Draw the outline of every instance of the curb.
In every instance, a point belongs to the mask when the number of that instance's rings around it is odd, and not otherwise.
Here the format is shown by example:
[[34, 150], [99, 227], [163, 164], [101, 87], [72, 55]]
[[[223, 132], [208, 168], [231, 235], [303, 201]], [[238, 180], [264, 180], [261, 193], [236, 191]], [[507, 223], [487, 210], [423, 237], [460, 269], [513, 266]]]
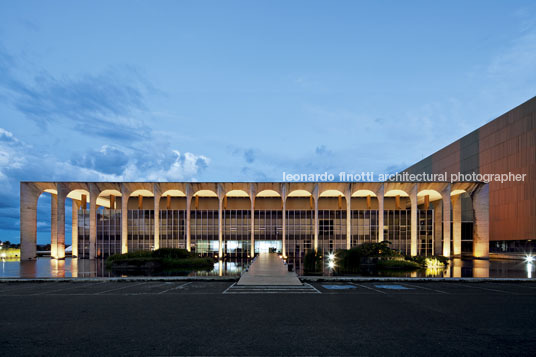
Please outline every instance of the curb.
[[185, 282], [192, 281], [225, 282], [231, 282], [238, 281], [239, 277], [221, 277], [217, 276], [213, 277], [186, 277], [178, 276], [176, 277], [105, 277], [83, 278], [16, 278], [0, 278], [0, 283], [11, 283], [15, 282], [20, 283], [35, 283], [58, 282], [72, 282], [76, 283], [89, 282], [141, 282], [145, 281], [149, 282], [154, 281], [181, 281]]
[[531, 282], [536, 283], [536, 279], [522, 278], [460, 278], [451, 278], [447, 277], [437, 278], [419, 278], [397, 277], [340, 277], [318, 276], [300, 276], [300, 281], [311, 282], [373, 282], [377, 281], [402, 282], [466, 282], [470, 283], [489, 282], [522, 282], [529, 283]]

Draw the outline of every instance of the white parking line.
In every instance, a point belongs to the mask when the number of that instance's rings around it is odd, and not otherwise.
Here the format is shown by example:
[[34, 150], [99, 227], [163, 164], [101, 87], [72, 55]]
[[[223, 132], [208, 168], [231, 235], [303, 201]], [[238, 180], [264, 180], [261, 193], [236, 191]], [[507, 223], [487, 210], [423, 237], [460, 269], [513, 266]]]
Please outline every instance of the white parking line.
[[188, 282], [186, 283], [185, 283], [181, 285], [176, 286], [162, 291], [160, 292], [157, 293], [159, 294], [163, 294], [169, 291], [180, 289], [181, 289], [185, 286], [190, 284], [193, 282]]
[[511, 292], [502, 290], [486, 288], [469, 285], [472, 283], [464, 284], [460, 284], [449, 282], [449, 284], [451, 284], [464, 287], [475, 289], [490, 291], [499, 292], [507, 294], [518, 295], [518, 294]]
[[443, 291], [429, 288], [421, 286], [409, 284], [407, 283], [399, 283], [400, 285], [404, 285], [415, 288], [427, 290], [436, 292], [444, 294], [450, 294], [447, 292]]
[[75, 286], [77, 285], [76, 282], [74, 286], [72, 286], [60, 289], [51, 290], [37, 293], [33, 294], [27, 294], [30, 295], [47, 295], [48, 293], [52, 293], [62, 291], [84, 287], [92, 286], [102, 284], [105, 282], [97, 282], [95, 283], [85, 284], [82, 286], [81, 285]]
[[121, 287], [107, 290], [92, 294], [93, 295], [98, 295], [113, 291], [124, 289], [131, 287], [133, 287], [145, 284], [148, 282], [142, 282], [142, 283], [131, 285], [129, 284], [126, 286]]
[[235, 284], [236, 286], [236, 282], [232, 284], [227, 288], [227, 289], [222, 292], [222, 294], [226, 294], [228, 290], [232, 288]]
[[317, 293], [321, 294], [321, 292], [312, 285], [308, 283], [304, 283], [304, 285], [306, 285], [310, 287], [316, 291]]
[[384, 294], [388, 294], [386, 292], [379, 290], [363, 285], [355, 283], [350, 283], [353, 285], [359, 286], [370, 290]]

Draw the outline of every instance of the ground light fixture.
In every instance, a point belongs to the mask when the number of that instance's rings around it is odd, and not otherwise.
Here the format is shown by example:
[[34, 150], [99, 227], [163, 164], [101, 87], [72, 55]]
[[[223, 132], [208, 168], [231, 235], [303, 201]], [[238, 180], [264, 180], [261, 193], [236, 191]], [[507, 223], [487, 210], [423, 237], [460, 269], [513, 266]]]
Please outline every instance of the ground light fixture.
[[330, 269], [334, 269], [336, 265], [335, 262], [335, 254], [331, 252], [331, 253], [328, 254], [328, 266]]
[[531, 255], [527, 255], [525, 258], [525, 261], [530, 264], [533, 263], [535, 258], [533, 258], [535, 257]]

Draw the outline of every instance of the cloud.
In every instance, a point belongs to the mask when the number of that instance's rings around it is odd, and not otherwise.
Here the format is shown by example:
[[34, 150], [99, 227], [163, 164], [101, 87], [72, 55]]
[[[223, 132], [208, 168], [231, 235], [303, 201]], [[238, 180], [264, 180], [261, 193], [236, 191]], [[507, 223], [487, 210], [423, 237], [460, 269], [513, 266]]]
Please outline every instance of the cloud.
[[33, 73], [0, 45], [0, 89], [5, 95], [5, 99], [19, 112], [36, 123], [44, 130], [52, 123], [61, 123], [85, 135], [112, 138], [119, 140], [137, 140], [148, 137], [150, 129], [143, 121], [134, 118], [146, 111], [145, 102], [145, 94], [151, 86], [134, 68], [127, 66], [115, 66], [96, 74], [83, 74], [77, 77], [67, 76], [56, 76], [43, 70], [29, 79], [24, 79], [17, 72]]
[[331, 151], [325, 146], [327, 145], [320, 145], [315, 148], [315, 153], [318, 155], [330, 155], [331, 153]]
[[253, 163], [255, 160], [255, 152], [252, 150], [254, 149], [248, 149], [244, 151], [244, 158], [248, 164]]
[[121, 175], [128, 163], [129, 159], [126, 153], [114, 147], [103, 145], [100, 150], [97, 151], [91, 150], [79, 157], [74, 158], [71, 163], [77, 166], [88, 168], [108, 174]]

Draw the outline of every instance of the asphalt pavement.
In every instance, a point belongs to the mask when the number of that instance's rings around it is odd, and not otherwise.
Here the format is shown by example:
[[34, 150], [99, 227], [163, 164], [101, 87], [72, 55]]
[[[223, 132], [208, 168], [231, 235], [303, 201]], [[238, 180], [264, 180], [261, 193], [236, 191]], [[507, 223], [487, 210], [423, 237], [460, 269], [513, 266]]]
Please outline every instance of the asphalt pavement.
[[239, 287], [233, 282], [176, 281], [178, 282], [52, 282], [0, 283], [0, 348], [3, 355], [309, 355], [508, 355], [532, 355], [536, 349], [536, 283], [492, 282], [472, 283], [456, 282], [327, 282], [306, 284], [302, 287], [268, 286]]

